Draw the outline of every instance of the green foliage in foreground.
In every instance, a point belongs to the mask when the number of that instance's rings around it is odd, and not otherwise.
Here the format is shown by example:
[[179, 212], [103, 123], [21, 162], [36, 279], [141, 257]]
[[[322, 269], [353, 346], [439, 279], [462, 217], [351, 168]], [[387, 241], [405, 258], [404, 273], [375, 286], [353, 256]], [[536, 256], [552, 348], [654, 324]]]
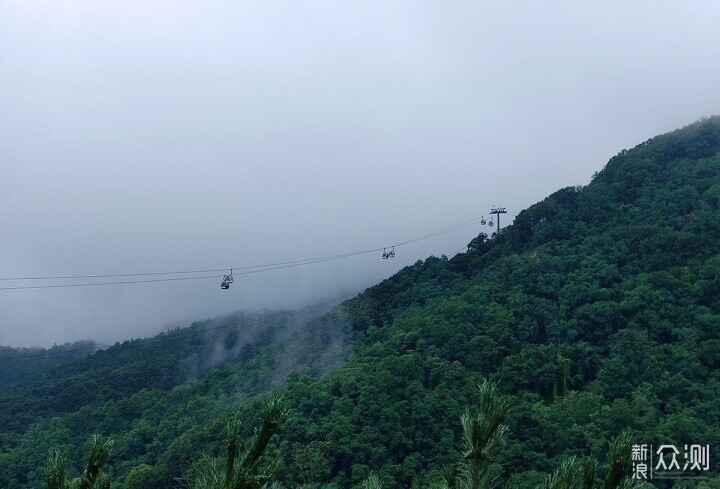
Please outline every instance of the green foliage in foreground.
[[[633, 443], [720, 444], [720, 120], [716, 117], [650, 140], [613, 158], [588, 186], [562, 189], [519, 214], [514, 223], [491, 240], [482, 234], [470, 243], [469, 251], [449, 259], [432, 257], [403, 270], [294, 334], [254, 341], [225, 363], [190, 369], [191, 359], [210, 359], [217, 344], [222, 352], [225, 337], [208, 345], [179, 331], [169, 335], [182, 354], [156, 340], [121, 345], [44, 373], [37, 383], [5, 389], [0, 395], [0, 488], [42, 487], [42, 467], [51, 447], [69, 453], [68, 467], [80, 467], [79, 448], [93, 432], [115, 439], [114, 455], [106, 466], [116, 488], [169, 488], [203, 452], [219, 461], [225, 448], [218, 437], [239, 405], [240, 439], [249, 439], [262, 392], [281, 390], [292, 413], [279, 439], [270, 441], [266, 451], [278, 459], [276, 479], [287, 487], [355, 488], [374, 472], [385, 487], [427, 487], [444, 478], [461, 455], [471, 451], [457, 422], [466, 407], [481, 405], [477, 385], [484, 377], [498, 383], [513, 406], [504, 423], [512, 427], [485, 470], [486, 478], [515, 489], [612, 480], [619, 474], [605, 455], [609, 442], [626, 432]], [[696, 487], [706, 489], [720, 482], [715, 471]], [[598, 460], [596, 466], [583, 460], [589, 453]]]
[[[226, 457], [224, 471], [218, 459], [205, 454], [191, 463], [182, 481], [187, 489], [281, 489], [282, 485], [273, 480], [277, 464], [267, 461], [267, 450], [270, 440], [289, 415], [284, 398], [273, 397], [265, 405], [261, 424], [248, 448], [243, 452], [239, 452], [238, 445], [240, 422], [235, 418], [228, 423], [226, 431]], [[489, 475], [493, 455], [504, 442], [509, 428], [504, 423], [511, 409], [510, 401], [500, 393], [495, 384], [485, 380], [480, 384], [479, 408], [472, 414], [469, 408], [461, 418], [465, 451], [460, 460], [435, 487], [439, 489], [491, 489], [496, 483]], [[51, 454], [44, 476], [46, 489], [111, 489], [110, 478], [101, 471], [108, 459], [112, 442], [94, 434], [90, 442], [87, 465], [83, 475], [71, 482], [66, 482], [67, 461], [57, 450]], [[594, 489], [596, 460], [588, 458], [580, 465], [574, 457], [563, 462], [553, 474], [549, 475], [538, 489], [573, 489], [580, 480], [584, 489]], [[629, 436], [622, 435], [611, 442], [608, 457], [608, 467], [601, 489], [641, 486], [638, 481], [625, 481], [631, 457], [632, 442]], [[383, 489], [384, 483], [376, 473], [372, 472], [361, 484], [362, 489]]]
[[205, 455], [193, 462], [187, 471], [184, 478], [189, 489], [259, 489], [266, 486], [274, 475], [276, 464], [264, 460], [270, 439], [278, 430], [289, 414], [283, 398], [273, 398], [265, 405], [261, 426], [255, 433], [253, 441], [248, 449], [243, 452], [238, 451], [238, 441], [240, 433], [240, 423], [236, 418], [228, 423], [226, 434], [226, 443], [227, 453], [224, 470], [215, 458]]
[[[509, 429], [504, 423], [511, 409], [510, 401], [500, 393], [495, 384], [484, 380], [480, 385], [479, 409], [472, 413], [468, 408], [462, 417], [463, 439], [466, 450], [458, 463], [450, 468], [435, 489], [489, 489], [497, 485], [497, 479], [490, 476], [492, 464], [492, 458], [504, 443]], [[562, 462], [555, 472], [547, 476], [537, 489], [572, 489], [578, 487], [585, 489], [592, 489], [597, 486], [596, 475], [597, 460], [589, 456], [580, 462], [573, 457]], [[602, 483], [602, 489], [641, 487], [641, 482], [627, 479], [632, 450], [632, 440], [626, 433], [611, 441], [608, 453], [606, 475]], [[381, 484], [377, 475], [373, 473], [362, 483], [366, 487]]]
[[69, 481], [66, 476], [68, 470], [67, 459], [58, 451], [53, 451], [44, 473], [45, 489], [111, 489], [111, 483], [108, 474], [101, 472], [108, 459], [113, 443], [99, 435], [93, 435], [89, 443], [87, 451], [87, 459], [84, 471], [81, 476]]

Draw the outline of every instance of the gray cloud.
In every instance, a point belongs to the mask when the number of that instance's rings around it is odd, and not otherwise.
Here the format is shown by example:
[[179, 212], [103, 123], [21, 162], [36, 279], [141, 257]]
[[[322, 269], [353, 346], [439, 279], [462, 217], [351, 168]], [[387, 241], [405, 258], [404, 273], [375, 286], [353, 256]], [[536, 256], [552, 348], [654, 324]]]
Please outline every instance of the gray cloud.
[[[484, 213], [491, 204], [503, 204], [515, 213], [562, 186], [584, 184], [615, 152], [719, 110], [720, 49], [714, 24], [720, 13], [717, 2], [355, 2], [147, 2], [132, 0], [124, 2], [0, 2], [0, 276], [113, 273], [220, 267], [297, 259], [381, 246], [440, 229]], [[369, 256], [244, 277], [222, 294], [217, 281], [0, 292], [0, 344], [41, 345], [90, 337], [106, 342], [151, 333], [168, 323], [212, 316], [241, 308], [292, 307], [367, 286], [422, 257], [457, 251], [479, 231], [466, 229], [398, 250], [398, 257], [390, 263]]]

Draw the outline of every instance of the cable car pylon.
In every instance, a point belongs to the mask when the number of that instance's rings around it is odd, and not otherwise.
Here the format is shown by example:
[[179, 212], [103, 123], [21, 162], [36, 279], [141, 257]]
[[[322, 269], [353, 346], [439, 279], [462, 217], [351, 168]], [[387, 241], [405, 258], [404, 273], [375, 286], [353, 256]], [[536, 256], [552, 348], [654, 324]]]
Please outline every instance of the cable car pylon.
[[[497, 230], [496, 232], [498, 235], [501, 229], [500, 220], [500, 214], [504, 214], [507, 213], [506, 208], [498, 207], [491, 207], [490, 215], [495, 215], [497, 219]], [[493, 226], [493, 222], [492, 217], [488, 223], [488, 225], [492, 227]]]

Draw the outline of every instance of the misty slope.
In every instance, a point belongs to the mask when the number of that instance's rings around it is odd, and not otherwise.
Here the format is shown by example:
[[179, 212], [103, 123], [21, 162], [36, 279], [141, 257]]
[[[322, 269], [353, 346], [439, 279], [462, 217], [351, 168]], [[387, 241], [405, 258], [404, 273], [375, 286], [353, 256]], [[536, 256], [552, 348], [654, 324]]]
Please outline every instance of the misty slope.
[[287, 389], [299, 412], [285, 430], [280, 450], [286, 464], [280, 478], [294, 482], [333, 482], [345, 488], [360, 481], [372, 468], [403, 486], [436, 480], [440, 466], [454, 461], [459, 444], [459, 416], [465, 405], [472, 404], [476, 379], [489, 375], [514, 397], [515, 407], [510, 423], [511, 437], [497, 472], [516, 486], [533, 486], [541, 481], [536, 471], [552, 471], [559, 458], [571, 454], [603, 453], [608, 438], [629, 428], [640, 442], [720, 443], [720, 256], [720, 118], [716, 117], [648, 141], [613, 158], [586, 188], [564, 188], [523, 212], [496, 240], [474, 239], [470, 251], [451, 260], [431, 258], [401, 272], [345, 304], [356, 334], [354, 358], [336, 375], [320, 381], [297, 379]]
[[[127, 341], [79, 360], [67, 362], [24, 383], [11, 386], [0, 394], [0, 487], [39, 486], [42, 476], [41, 469], [48, 450], [57, 446], [82, 447], [88, 434], [96, 431], [114, 435], [121, 453], [130, 460], [156, 461], [170, 446], [175, 438], [199, 423], [237, 408], [237, 401], [283, 384], [289, 370], [299, 370], [315, 376], [336, 368], [347, 357], [347, 327], [339, 314], [328, 314], [321, 320], [315, 318], [329, 307], [323, 306], [314, 310], [265, 313], [254, 315], [240, 313], [223, 318], [195, 323], [190, 328], [180, 328], [148, 339]], [[77, 449], [72, 460], [79, 462], [83, 451]], [[172, 457], [166, 457], [173, 470], [177, 469]], [[133, 465], [119, 469], [127, 472]]]
[[92, 341], [79, 341], [60, 345], [56, 345], [50, 348], [19, 348], [0, 346], [0, 390], [11, 384], [24, 381], [44, 371], [60, 365], [69, 361], [87, 356], [99, 347]]
[[[488, 241], [483, 234], [470, 243], [469, 251], [450, 260], [432, 257], [407, 268], [345, 303], [296, 337], [267, 343], [185, 385], [174, 375], [140, 368], [149, 354], [161, 361], [168, 351], [127, 350], [121, 362], [97, 369], [83, 384], [89, 392], [84, 405], [56, 411], [33, 410], [32, 404], [52, 405], [60, 398], [62, 377], [53, 377], [52, 382], [0, 395], [0, 412], [10, 411], [24, 420], [3, 435], [0, 456], [0, 487], [37, 486], [48, 447], [64, 447], [79, 464], [79, 448], [91, 432], [110, 434], [119, 441], [108, 466], [119, 488], [169, 488], [187, 462], [205, 451], [218, 455], [222, 452], [222, 426], [237, 406], [247, 431], [257, 418], [258, 393], [274, 386], [278, 362], [292, 352], [308, 355], [307, 366], [290, 374], [284, 391], [294, 412], [272, 448], [282, 458], [277, 478], [291, 486], [303, 484], [350, 488], [374, 469], [386, 478], [389, 487], [420, 486], [437, 479], [442, 466], [455, 461], [460, 439], [459, 415], [476, 400], [476, 382], [489, 375], [513, 398], [509, 440], [494, 471], [513, 487], [533, 487], [568, 454], [603, 453], [608, 438], [629, 429], [638, 443], [702, 443], [720, 447], [720, 213], [720, 118], [715, 117], [648, 141], [611, 159], [588, 186], [562, 189], [521, 213], [501, 235]], [[328, 343], [341, 351], [330, 332], [346, 322], [352, 327], [353, 356], [339, 369], [318, 377], [327, 361], [320, 356]], [[128, 377], [142, 374], [128, 391], [101, 393], [119, 369], [136, 367]], [[73, 375], [78, 367], [69, 366], [57, 375]], [[22, 404], [25, 395], [35, 395], [34, 403]], [[2, 418], [3, 433], [14, 416]], [[24, 419], [25, 407], [34, 414]]]
[[[313, 312], [291, 313], [237, 314], [218, 319], [193, 323], [189, 328], [178, 328], [151, 338], [126, 341], [91, 355], [84, 349], [53, 357], [57, 365], [53, 368], [36, 370], [35, 376], [0, 393], [0, 424], [4, 431], [22, 432], [32, 422], [40, 418], [74, 411], [88, 404], [120, 399], [144, 389], [171, 389], [203, 374], [212, 368], [231, 362], [238, 362], [255, 356], [260, 349], [286, 338], [300, 329], [324, 309]], [[12, 368], [18, 361], [14, 359], [5, 362]], [[77, 361], [71, 359], [81, 355]]]

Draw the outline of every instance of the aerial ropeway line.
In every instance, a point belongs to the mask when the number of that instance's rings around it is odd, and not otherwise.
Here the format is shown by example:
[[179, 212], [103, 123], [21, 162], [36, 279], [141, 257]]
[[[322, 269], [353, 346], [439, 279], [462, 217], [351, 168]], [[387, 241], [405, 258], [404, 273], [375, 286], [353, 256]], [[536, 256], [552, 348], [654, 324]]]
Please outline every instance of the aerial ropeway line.
[[[312, 258], [255, 265], [234, 266], [229, 268], [142, 272], [132, 273], [40, 276], [14, 277], [0, 277], [0, 282], [23, 281], [59, 281], [93, 279], [108, 279], [90, 282], [72, 283], [46, 283], [40, 284], [9, 286], [0, 287], [0, 291], [5, 290], [16, 290], [100, 286], [167, 282], [208, 279], [218, 279], [218, 273], [224, 273], [221, 283], [221, 288], [227, 290], [233, 282], [235, 275], [241, 275], [258, 273], [348, 258], [368, 254], [382, 252], [381, 257], [386, 259], [395, 257], [395, 248], [425, 240], [474, 225], [478, 223], [484, 224], [484, 217], [477, 217], [459, 224], [388, 246]], [[171, 276], [173, 275], [193, 275], [183, 277]], [[125, 278], [129, 280], [112, 280]]]

